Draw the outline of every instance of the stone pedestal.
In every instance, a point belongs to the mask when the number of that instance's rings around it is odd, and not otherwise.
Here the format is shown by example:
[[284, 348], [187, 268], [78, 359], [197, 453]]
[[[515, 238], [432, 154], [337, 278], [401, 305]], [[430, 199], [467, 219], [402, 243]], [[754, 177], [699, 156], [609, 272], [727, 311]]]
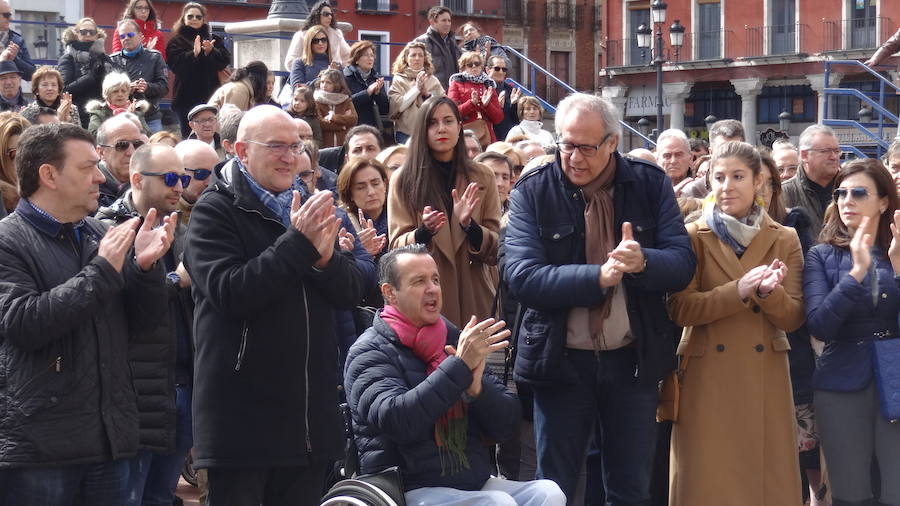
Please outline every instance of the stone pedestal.
[[741, 120], [745, 133], [745, 137], [748, 142], [754, 145], [758, 142], [757, 123], [757, 97], [761, 91], [766, 81], [766, 78], [746, 78], [744, 79], [735, 79], [729, 80], [735, 89], [735, 91], [741, 98], [742, 105], [741, 112]]
[[[225, 32], [234, 36], [233, 53], [234, 67], [241, 67], [252, 61], [258, 60], [264, 62], [271, 71], [291, 71], [283, 68], [283, 62], [293, 36], [302, 26], [306, 20], [281, 18], [264, 19], [231, 23], [225, 26]], [[338, 27], [346, 34], [354, 28], [349, 23], [339, 22]]]

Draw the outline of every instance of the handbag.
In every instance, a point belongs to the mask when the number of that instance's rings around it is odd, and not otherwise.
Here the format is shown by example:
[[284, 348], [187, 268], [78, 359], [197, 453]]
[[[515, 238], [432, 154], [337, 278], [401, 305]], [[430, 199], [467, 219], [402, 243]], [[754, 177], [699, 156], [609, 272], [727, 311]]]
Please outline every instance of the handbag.
[[691, 354], [690, 339], [693, 327], [687, 327], [683, 329], [682, 340], [688, 339], [688, 346], [685, 353], [679, 361], [678, 367], [674, 370], [670, 372], [668, 376], [662, 380], [659, 390], [659, 396], [656, 415], [657, 422], [670, 421], [677, 422], [679, 414], [680, 400], [680, 395], [684, 373], [687, 369], [690, 359]]
[[888, 421], [893, 424], [900, 422], [900, 338], [887, 339], [881, 338], [875, 340], [873, 344], [874, 350], [873, 356], [875, 377], [882, 415]]

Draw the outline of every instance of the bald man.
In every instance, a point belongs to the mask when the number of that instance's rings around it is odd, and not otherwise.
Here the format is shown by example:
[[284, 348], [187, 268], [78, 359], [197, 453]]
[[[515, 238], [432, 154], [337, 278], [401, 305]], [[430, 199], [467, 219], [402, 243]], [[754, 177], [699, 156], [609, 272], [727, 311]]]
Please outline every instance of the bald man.
[[192, 176], [191, 183], [183, 190], [178, 206], [178, 210], [181, 215], [181, 223], [187, 226], [189, 223], [191, 212], [200, 195], [208, 186], [215, 167], [219, 162], [219, 157], [217, 153], [208, 143], [195, 139], [188, 139], [177, 144], [174, 149], [180, 157], [186, 172]]
[[208, 469], [209, 504], [318, 504], [327, 463], [343, 456], [343, 433], [335, 381], [339, 373], [333, 314], [336, 309], [350, 309], [362, 298], [361, 273], [351, 254], [336, 249], [339, 224], [331, 192], [318, 192], [301, 205], [296, 186], [299, 169], [309, 162], [295, 123], [286, 112], [266, 104], [247, 111], [238, 129], [235, 160], [221, 169], [231, 175], [217, 179], [193, 208], [184, 259], [192, 281], [195, 304], [195, 363], [204, 365], [196, 370], [194, 388], [195, 466]]

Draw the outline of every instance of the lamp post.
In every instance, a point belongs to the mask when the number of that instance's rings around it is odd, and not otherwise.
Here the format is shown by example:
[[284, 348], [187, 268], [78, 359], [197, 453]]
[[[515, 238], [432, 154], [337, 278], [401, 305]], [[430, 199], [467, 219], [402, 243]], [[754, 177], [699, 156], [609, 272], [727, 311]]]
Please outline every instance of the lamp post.
[[790, 128], [791, 122], [791, 114], [785, 110], [778, 115], [779, 127], [781, 131], [787, 134]]
[[[638, 47], [644, 50], [649, 48], [652, 59], [651, 65], [656, 66], [657, 102], [657, 132], [661, 132], [663, 128], [663, 86], [662, 65], [667, 62], [664, 45], [662, 29], [666, 19], [667, 4], [662, 0], [654, 0], [650, 5], [651, 24], [652, 28], [644, 24], [637, 27], [636, 34]], [[674, 48], [675, 57], [677, 61], [679, 51], [683, 44], [685, 30], [684, 26], [680, 24], [680, 20], [676, 20], [669, 28], [671, 46]], [[651, 41], [655, 31], [655, 42], [651, 48]]]

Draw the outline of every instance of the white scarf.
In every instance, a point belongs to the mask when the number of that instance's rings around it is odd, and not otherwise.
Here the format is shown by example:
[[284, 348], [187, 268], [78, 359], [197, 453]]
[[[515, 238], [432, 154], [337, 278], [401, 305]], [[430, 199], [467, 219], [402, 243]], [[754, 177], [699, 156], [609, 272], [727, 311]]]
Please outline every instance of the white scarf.
[[320, 89], [314, 90], [314, 99], [316, 102], [320, 102], [333, 107], [344, 102], [350, 98], [348, 95], [336, 92], [330, 92]]

